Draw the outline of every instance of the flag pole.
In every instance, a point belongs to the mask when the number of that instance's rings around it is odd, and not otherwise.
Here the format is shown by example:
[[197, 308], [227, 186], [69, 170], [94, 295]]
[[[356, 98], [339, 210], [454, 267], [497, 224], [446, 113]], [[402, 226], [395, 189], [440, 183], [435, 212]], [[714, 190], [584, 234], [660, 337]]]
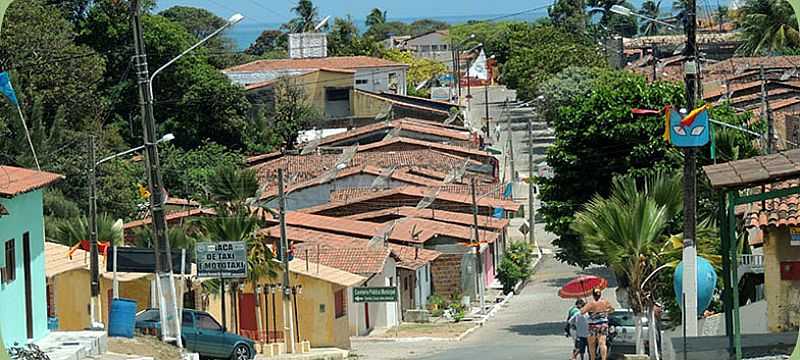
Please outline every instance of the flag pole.
[[18, 101], [16, 105], [24, 129], [27, 141], [29, 144], [37, 170], [41, 171], [41, 170], [35, 150], [34, 146], [32, 142], [29, 130], [25, 121], [25, 119]]

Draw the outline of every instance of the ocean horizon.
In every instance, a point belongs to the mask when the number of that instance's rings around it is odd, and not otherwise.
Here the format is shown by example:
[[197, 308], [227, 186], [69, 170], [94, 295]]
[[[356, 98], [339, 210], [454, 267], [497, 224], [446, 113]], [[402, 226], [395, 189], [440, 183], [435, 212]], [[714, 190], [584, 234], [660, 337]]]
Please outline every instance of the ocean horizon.
[[[428, 19], [445, 22], [451, 25], [462, 24], [472, 20], [479, 21], [491, 20], [503, 16], [502, 21], [530, 21], [538, 19], [547, 15], [547, 9], [528, 13], [516, 16], [503, 17], [505, 15], [482, 15], [460, 16], [421, 17], [409, 18], [390, 18], [386, 21], [399, 21], [409, 23], [419, 20]], [[230, 37], [235, 43], [240, 51], [249, 47], [258, 37], [264, 30], [279, 30], [282, 23], [276, 22], [249, 22], [245, 21], [226, 31], [226, 35]], [[366, 31], [365, 19], [353, 19], [360, 33]]]

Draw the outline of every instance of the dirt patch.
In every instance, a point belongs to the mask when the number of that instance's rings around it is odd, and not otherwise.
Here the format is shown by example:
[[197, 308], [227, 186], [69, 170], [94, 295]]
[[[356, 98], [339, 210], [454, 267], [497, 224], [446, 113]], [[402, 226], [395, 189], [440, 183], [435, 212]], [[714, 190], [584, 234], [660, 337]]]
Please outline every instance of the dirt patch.
[[179, 349], [175, 346], [163, 342], [152, 336], [142, 336], [138, 335], [131, 339], [111, 337], [108, 340], [108, 351], [113, 353], [151, 357], [157, 360], [171, 360], [180, 359], [181, 355]]
[[[468, 329], [475, 325], [475, 323], [469, 322], [461, 322], [459, 323], [420, 324], [401, 324], [399, 331], [399, 337], [440, 337], [445, 338], [456, 337], [460, 335]], [[392, 328], [387, 331], [384, 335], [386, 337], [395, 337], [395, 330]]]

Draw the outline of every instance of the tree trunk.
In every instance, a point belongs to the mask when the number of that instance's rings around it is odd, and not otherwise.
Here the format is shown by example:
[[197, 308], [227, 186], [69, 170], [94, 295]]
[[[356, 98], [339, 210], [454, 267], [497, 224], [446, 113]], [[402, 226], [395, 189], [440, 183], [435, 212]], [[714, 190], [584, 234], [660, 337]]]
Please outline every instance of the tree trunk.
[[635, 330], [635, 346], [637, 355], [645, 354], [644, 345], [643, 331], [642, 314], [641, 312], [634, 312]]
[[649, 349], [650, 355], [650, 359], [655, 360], [659, 360], [659, 356], [658, 351], [660, 345], [658, 342], [659, 337], [658, 335], [659, 331], [657, 325], [655, 317], [654, 308], [650, 307], [648, 314]]

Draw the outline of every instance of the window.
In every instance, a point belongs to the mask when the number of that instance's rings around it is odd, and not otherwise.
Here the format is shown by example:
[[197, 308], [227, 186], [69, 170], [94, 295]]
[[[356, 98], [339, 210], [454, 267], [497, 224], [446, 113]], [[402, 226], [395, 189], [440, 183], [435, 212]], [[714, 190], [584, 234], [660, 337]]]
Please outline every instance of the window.
[[193, 320], [192, 313], [184, 310], [182, 313], [182, 326], [191, 327], [193, 326]]
[[341, 89], [327, 88], [326, 91], [326, 101], [349, 101], [350, 95], [349, 97], [350, 91], [348, 88]]
[[197, 314], [197, 328], [209, 330], [220, 331], [223, 329], [210, 315], [204, 314]]
[[334, 295], [335, 299], [335, 318], [339, 318], [345, 316], [346, 314], [345, 289], [341, 289], [336, 291]]
[[15, 241], [16, 240], [12, 239], [5, 242], [4, 252], [5, 256], [5, 262], [6, 266], [2, 271], [2, 283], [6, 284], [12, 282], [16, 279], [16, 273], [15, 250]]
[[366, 79], [356, 79], [355, 82], [356, 85], [364, 85], [368, 84], [368, 80]]

